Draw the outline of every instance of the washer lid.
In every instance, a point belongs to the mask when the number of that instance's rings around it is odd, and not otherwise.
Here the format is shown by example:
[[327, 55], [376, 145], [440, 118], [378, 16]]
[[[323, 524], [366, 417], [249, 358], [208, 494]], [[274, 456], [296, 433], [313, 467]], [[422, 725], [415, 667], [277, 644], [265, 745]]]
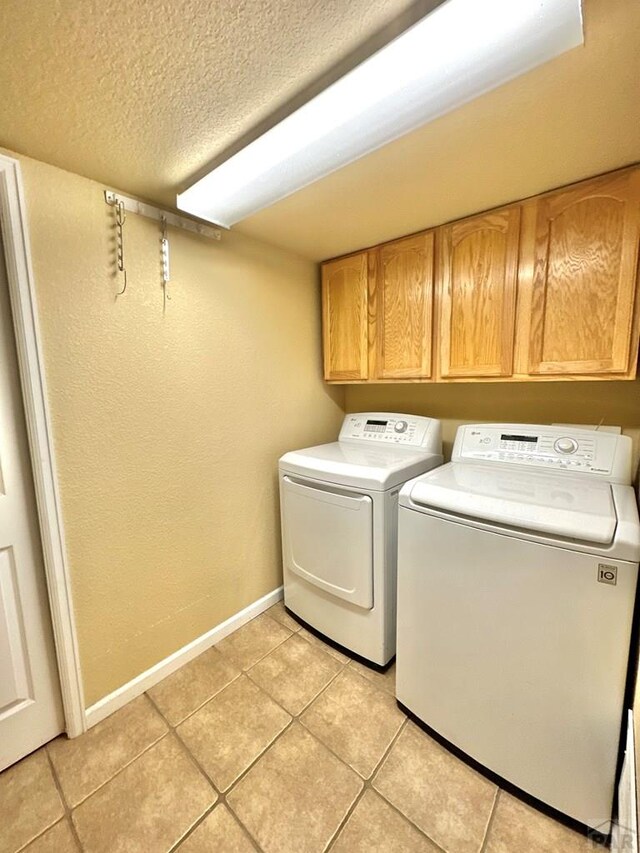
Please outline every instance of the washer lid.
[[442, 455], [391, 446], [370, 446], [364, 443], [334, 442], [287, 453], [278, 461], [281, 472], [295, 474], [321, 481], [375, 491], [387, 490], [442, 464]]
[[531, 531], [536, 531], [566, 538], [601, 544], [612, 544], [615, 535], [617, 520], [610, 484], [596, 479], [577, 478], [489, 466], [449, 463], [407, 485], [401, 494], [400, 503], [411, 508], [426, 511], [431, 508]]

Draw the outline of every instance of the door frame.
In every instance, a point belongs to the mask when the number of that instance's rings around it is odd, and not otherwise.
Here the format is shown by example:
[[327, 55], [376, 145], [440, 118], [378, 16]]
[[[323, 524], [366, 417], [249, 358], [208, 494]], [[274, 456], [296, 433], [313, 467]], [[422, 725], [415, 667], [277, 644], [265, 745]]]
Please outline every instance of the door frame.
[[0, 154], [0, 220], [21, 387], [24, 406], [48, 593], [66, 728], [69, 737], [74, 737], [86, 731], [85, 705], [66, 551], [45, 374], [27, 222], [27, 210], [19, 160]]

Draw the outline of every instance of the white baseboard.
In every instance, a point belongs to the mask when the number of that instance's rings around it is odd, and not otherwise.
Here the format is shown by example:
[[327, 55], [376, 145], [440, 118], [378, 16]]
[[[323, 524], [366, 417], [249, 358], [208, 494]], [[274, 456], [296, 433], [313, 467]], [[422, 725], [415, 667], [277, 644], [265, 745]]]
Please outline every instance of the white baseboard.
[[86, 709], [85, 714], [87, 729], [92, 727], [203, 652], [214, 645], [283, 598], [283, 587], [280, 586], [231, 617], [159, 662]]

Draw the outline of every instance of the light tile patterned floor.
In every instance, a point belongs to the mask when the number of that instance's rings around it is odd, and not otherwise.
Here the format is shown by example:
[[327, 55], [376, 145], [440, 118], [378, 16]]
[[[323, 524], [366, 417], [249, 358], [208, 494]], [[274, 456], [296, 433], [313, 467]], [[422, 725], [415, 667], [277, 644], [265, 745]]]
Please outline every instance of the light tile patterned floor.
[[449, 753], [405, 717], [394, 701], [394, 670], [379, 674], [328, 646], [296, 623], [279, 603], [76, 740], [59, 739], [0, 774], [0, 853], [170, 853], [256, 853], [437, 853], [585, 853], [603, 849], [511, 797]]

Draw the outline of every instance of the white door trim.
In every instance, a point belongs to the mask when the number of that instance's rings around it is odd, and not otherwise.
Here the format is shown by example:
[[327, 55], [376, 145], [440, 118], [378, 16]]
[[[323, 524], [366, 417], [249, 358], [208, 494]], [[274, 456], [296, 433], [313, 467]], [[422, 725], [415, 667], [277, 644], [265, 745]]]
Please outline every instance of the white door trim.
[[0, 154], [0, 217], [21, 384], [24, 403], [49, 598], [67, 734], [73, 738], [86, 730], [85, 707], [59, 496], [38, 319], [36, 297], [30, 251], [25, 200], [19, 160]]

